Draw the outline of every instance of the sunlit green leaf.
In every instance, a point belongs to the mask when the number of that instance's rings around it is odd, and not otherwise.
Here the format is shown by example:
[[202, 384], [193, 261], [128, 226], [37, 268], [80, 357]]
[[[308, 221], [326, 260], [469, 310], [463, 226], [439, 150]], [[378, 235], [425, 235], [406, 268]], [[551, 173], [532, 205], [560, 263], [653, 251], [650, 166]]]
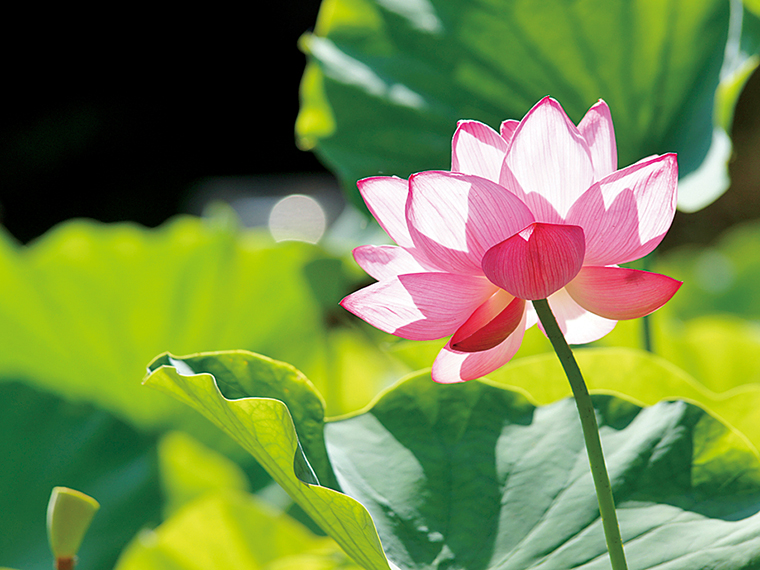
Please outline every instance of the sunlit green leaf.
[[[675, 0], [663, 3], [640, 0], [599, 0], [570, 3], [559, 0], [476, 3], [453, 0], [421, 0], [413, 2], [390, 2], [382, 0], [323, 0], [314, 33], [302, 38], [302, 48], [310, 57], [301, 87], [302, 108], [296, 126], [301, 146], [313, 149], [340, 177], [354, 199], [359, 202], [354, 186], [357, 179], [378, 174], [405, 176], [416, 171], [450, 167], [450, 140], [458, 119], [477, 119], [497, 128], [503, 119], [520, 119], [542, 96], [551, 95], [560, 101], [576, 123], [599, 98], [606, 99], [613, 112], [621, 167], [654, 153], [678, 152], [681, 176], [697, 171], [713, 141], [714, 102], [726, 51], [729, 23], [728, 0]], [[692, 183], [703, 195], [690, 201], [691, 210], [704, 206], [726, 189]], [[706, 177], [725, 174], [727, 156], [713, 145], [718, 167]], [[735, 101], [728, 85], [720, 104], [725, 119]], [[737, 91], [737, 79], [726, 79]]]
[[[668, 313], [655, 315], [651, 322], [656, 354], [688, 373], [704, 387], [716, 393], [722, 393], [746, 385], [760, 384], [760, 361], [757, 357], [760, 352], [760, 324], [730, 315], [714, 315], [701, 317], [682, 322], [674, 319]], [[613, 332], [597, 344], [611, 347], [640, 347], [640, 322], [621, 322]]]
[[245, 351], [206, 353], [180, 358], [167, 354], [156, 358], [148, 367], [151, 372], [162, 369], [175, 370], [185, 376], [204, 374], [214, 377], [216, 386], [226, 399], [236, 399], [249, 397], [266, 398], [285, 402], [299, 436], [299, 443], [311, 461], [311, 466], [323, 479], [330, 476], [329, 463], [325, 450], [323, 438], [324, 402], [309, 380], [293, 366]]
[[228, 491], [213, 493], [187, 505], [174, 516], [155, 530], [142, 532], [120, 558], [115, 570], [273, 570], [291, 567], [306, 570], [359, 569], [345, 558], [331, 539], [315, 536], [284, 514], [275, 512], [252, 496], [237, 492]]
[[[21, 247], [4, 233], [0, 238], [0, 379], [20, 379], [68, 398], [89, 401], [145, 429], [198, 426], [197, 419], [164, 395], [138, 387], [146, 365], [156, 354], [169, 350], [183, 354], [207, 350], [250, 348], [289, 362], [306, 371], [323, 392], [328, 393], [327, 381], [341, 383], [340, 368], [343, 348], [332, 347], [333, 332], [339, 337], [342, 326], [328, 312], [342, 311], [336, 303], [355, 286], [355, 272], [343, 268], [343, 261], [310, 244], [292, 242], [274, 243], [269, 236], [210, 220], [180, 217], [152, 231], [130, 224], [106, 225], [80, 220], [59, 226], [28, 247]], [[329, 412], [336, 415], [365, 405], [387, 382], [385, 366], [380, 363], [365, 370], [352, 368], [351, 384], [360, 388], [344, 401], [354, 408], [342, 408], [336, 400]], [[383, 358], [371, 342], [351, 350], [372, 353], [375, 360]]]
[[239, 466], [224, 456], [201, 444], [190, 436], [182, 432], [169, 432], [162, 437], [158, 445], [158, 456], [160, 475], [165, 501], [163, 510], [165, 517], [172, 514], [182, 506], [207, 493], [222, 490], [247, 491], [249, 487], [247, 477]]
[[[169, 365], [159, 358], [144, 383], [170, 394], [200, 412], [229, 435], [258, 460], [276, 482], [280, 484], [303, 510], [357, 562], [367, 569], [388, 569], [372, 520], [362, 505], [351, 498], [327, 487], [304, 483], [303, 473], [296, 477], [296, 468], [309, 470], [307, 461], [326, 466], [330, 463], [324, 450], [320, 409], [311, 402], [320, 399], [316, 393], [309, 395], [308, 382], [288, 366], [262, 357], [237, 351], [232, 353], [219, 353], [220, 366], [211, 365], [216, 355], [208, 354], [200, 357], [172, 358]], [[295, 407], [293, 417], [283, 402], [273, 398], [272, 377], [280, 378], [279, 395]], [[220, 389], [232, 388], [234, 396], [261, 396], [230, 400], [224, 396]], [[262, 375], [260, 382], [255, 374], [245, 371], [248, 366], [254, 366]], [[201, 369], [201, 361], [204, 369], [213, 368], [219, 376], [215, 377]], [[301, 448], [311, 451], [307, 460]], [[245, 394], [234, 388], [243, 386]]]
[[[388, 391], [365, 412], [325, 423], [325, 439], [332, 468], [342, 491], [361, 502], [372, 515], [388, 558], [402, 570], [461, 567], [469, 570], [547, 568], [606, 568], [609, 564], [575, 404], [562, 396], [562, 372], [540, 356], [516, 362], [501, 381], [532, 387], [539, 376], [544, 382], [536, 397], [553, 403], [537, 408], [522, 395], [486, 381], [439, 386], [426, 373], [409, 378]], [[760, 546], [754, 538], [760, 529], [760, 464], [757, 453], [740, 434], [697, 407], [678, 400], [642, 409], [629, 401], [599, 394], [594, 399], [631, 568], [705, 568], [750, 569], [760, 554]], [[347, 508], [351, 499], [327, 488], [305, 485], [294, 476], [293, 459], [297, 454], [296, 436], [284, 403], [261, 396], [228, 401], [216, 387], [239, 382], [234, 378], [222, 378], [241, 367], [219, 366], [220, 378], [193, 373], [183, 358], [174, 360], [178, 367], [160, 366], [146, 379], [146, 383], [175, 395], [227, 430], [264, 464], [276, 480], [356, 559], [369, 568], [380, 567], [382, 555], [369, 539], [357, 552], [374, 552], [374, 562], [356, 557], [357, 543], [371, 538], [366, 526], [372, 524], [363, 508]], [[702, 396], [706, 392], [681, 371], [643, 352], [598, 349], [580, 352], [582, 368], [589, 370], [590, 384], [606, 370], [627, 370], [620, 383], [651, 380]], [[205, 358], [241, 358], [243, 354], [217, 354]]]

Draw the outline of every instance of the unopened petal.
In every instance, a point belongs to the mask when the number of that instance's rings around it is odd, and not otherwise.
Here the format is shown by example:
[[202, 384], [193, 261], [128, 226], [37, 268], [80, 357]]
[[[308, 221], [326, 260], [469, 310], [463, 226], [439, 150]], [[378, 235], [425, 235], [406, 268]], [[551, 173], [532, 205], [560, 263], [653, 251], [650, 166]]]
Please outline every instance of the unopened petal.
[[[585, 344], [599, 339], [605, 336], [614, 329], [617, 321], [599, 316], [586, 310], [573, 300], [565, 288], [564, 288], [548, 298], [549, 305], [566, 340], [569, 344]], [[538, 322], [539, 328], [545, 333], [543, 326]]]
[[681, 286], [681, 282], [660, 274], [619, 267], [584, 267], [575, 279], [565, 287], [567, 292], [580, 306], [595, 314], [609, 319], [622, 320], [642, 317], [653, 312], [669, 301]]
[[518, 350], [524, 337], [526, 322], [524, 314], [522, 319], [516, 330], [506, 339], [495, 347], [485, 351], [470, 353], [457, 351], [451, 348], [450, 342], [440, 351], [432, 367], [432, 380], [441, 383], [453, 383], [462, 382], [479, 378], [488, 374], [499, 368], [511, 360]]
[[[563, 218], [575, 201], [594, 181], [594, 172], [590, 152], [586, 141], [564, 111], [557, 101], [547, 97], [543, 99], [530, 110], [516, 130], [505, 159], [505, 164], [517, 180], [526, 194], [536, 193], [542, 195]], [[554, 221], [550, 215], [531, 206], [537, 221]]]
[[526, 301], [522, 299], [512, 297], [504, 291], [500, 289], [497, 293], [475, 310], [471, 316], [454, 334], [449, 344], [452, 349], [462, 352], [478, 352], [490, 349], [500, 344], [515, 331], [524, 317]]
[[578, 125], [578, 129], [588, 145], [593, 165], [595, 180], [599, 180], [617, 170], [617, 153], [615, 136], [610, 109], [603, 100], [599, 100], [596, 104], [592, 106]]
[[569, 283], [579, 272], [583, 264], [585, 245], [583, 230], [577, 226], [534, 223], [511, 237], [490, 248], [483, 258], [482, 269], [489, 280], [516, 297], [531, 300], [544, 299]]
[[359, 246], [353, 250], [353, 256], [359, 266], [371, 276], [378, 280], [387, 280], [403, 274], [421, 273], [428, 271], [414, 257], [412, 253], [399, 246], [385, 245], [378, 246], [372, 245]]
[[506, 151], [508, 145], [501, 135], [486, 125], [477, 121], [459, 121], [452, 142], [452, 171], [479, 176], [497, 182]]
[[414, 244], [430, 262], [435, 264], [440, 270], [459, 274], [482, 275], [481, 260], [484, 253], [493, 245], [521, 230], [533, 221], [532, 213], [518, 198], [497, 184], [481, 177], [445, 172], [424, 172], [411, 176], [410, 181], [410, 198], [407, 204], [407, 221]]
[[607, 265], [623, 263], [640, 258], [652, 251], [660, 242], [671, 225], [675, 213], [677, 186], [677, 164], [675, 155], [669, 154], [651, 158], [620, 170], [596, 183], [578, 199], [568, 214], [567, 223], [582, 226], [586, 237], [586, 265]]
[[411, 340], [432, 340], [453, 334], [469, 317], [476, 308], [495, 292], [496, 288], [483, 277], [476, 277], [433, 272], [403, 275], [368, 286], [348, 296], [340, 302], [343, 307], [380, 330]]
[[409, 193], [407, 180], [387, 176], [366, 178], [358, 181], [357, 186], [369, 210], [381, 226], [396, 244], [405, 247], [409, 247], [413, 245], [407, 226], [405, 213], [407, 198]]

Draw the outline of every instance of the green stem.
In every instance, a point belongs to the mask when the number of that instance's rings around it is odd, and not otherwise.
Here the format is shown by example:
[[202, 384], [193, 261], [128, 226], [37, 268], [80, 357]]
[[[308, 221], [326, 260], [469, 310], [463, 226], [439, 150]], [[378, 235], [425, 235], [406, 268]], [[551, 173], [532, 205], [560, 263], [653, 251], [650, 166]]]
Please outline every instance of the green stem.
[[[652, 326], [651, 315], [646, 315], [641, 319], [644, 350], [650, 353], [654, 353], [652, 333]], [[652, 252], [641, 260], [643, 270], [648, 271], [651, 269], [652, 262], [655, 258], [656, 253]]]
[[55, 570], [74, 570], [76, 562], [75, 557], [65, 557], [56, 559]]
[[650, 353], [654, 353], [653, 346], [651, 324], [650, 317], [653, 315], [646, 315], [641, 319], [642, 323], [642, 329], [644, 349]]
[[580, 417], [586, 447], [596, 492], [611, 564], [613, 570], [627, 570], [620, 531], [615, 509], [612, 491], [604, 459], [594, 408], [580, 370], [571, 350], [560, 329], [546, 299], [533, 301], [533, 305], [551, 343], [564, 369], [572, 389]]

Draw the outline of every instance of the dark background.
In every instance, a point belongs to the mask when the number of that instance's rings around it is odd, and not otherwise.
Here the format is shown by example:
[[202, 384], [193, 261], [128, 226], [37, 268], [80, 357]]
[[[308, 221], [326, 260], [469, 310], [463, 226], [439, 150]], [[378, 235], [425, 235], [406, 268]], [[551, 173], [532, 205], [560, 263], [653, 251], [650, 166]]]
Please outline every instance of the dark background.
[[[315, 26], [319, 0], [282, 0], [273, 6], [275, 13], [257, 20], [239, 13], [183, 14], [146, 26], [152, 15], [136, 14], [105, 17], [86, 23], [93, 16], [49, 15], [48, 25], [19, 23], [21, 40], [6, 45], [10, 54], [3, 78], [5, 106], [0, 114], [0, 222], [21, 242], [29, 242], [60, 221], [73, 217], [90, 217], [106, 222], [131, 220], [153, 227], [179, 212], [192, 211], [192, 191], [208, 177], [327, 172], [313, 154], [301, 151], [295, 146], [294, 124], [298, 109], [298, 87], [306, 58], [297, 48], [298, 37]], [[735, 222], [760, 217], [760, 75], [755, 72], [738, 105], [734, 127], [735, 157], [731, 165], [733, 186], [718, 202], [696, 214], [679, 214], [663, 247], [691, 242], [706, 243]]]
[[57, 223], [70, 217], [89, 217], [108, 222], [131, 220], [154, 227], [187, 207], [188, 192], [206, 177], [302, 172], [327, 172], [312, 153], [301, 151], [295, 147], [294, 124], [298, 109], [298, 88], [306, 57], [296, 48], [299, 36], [314, 27], [320, 0], [280, 0], [267, 11], [253, 7], [245, 13], [183, 13], [146, 26], [155, 14], [98, 15], [61, 13], [61, 23], [53, 16], [44, 24], [19, 21], [21, 41], [8, 41], [9, 63], [0, 75], [4, 103], [0, 116], [0, 221], [19, 241], [28, 242]]

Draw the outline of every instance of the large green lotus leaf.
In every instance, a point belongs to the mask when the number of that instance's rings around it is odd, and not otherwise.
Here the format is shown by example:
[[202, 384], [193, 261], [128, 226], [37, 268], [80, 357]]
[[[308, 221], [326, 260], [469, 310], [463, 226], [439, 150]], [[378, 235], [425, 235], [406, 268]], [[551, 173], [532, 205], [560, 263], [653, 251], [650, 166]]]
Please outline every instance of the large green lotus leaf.
[[340, 551], [331, 539], [316, 536], [283, 513], [276, 512], [253, 496], [238, 492], [227, 491], [212, 493], [189, 503], [157, 529], [140, 533], [119, 560], [115, 570], [283, 570], [287, 568], [306, 570], [358, 569]]
[[[376, 360], [383, 357], [371, 341], [333, 344], [332, 337], [340, 337], [342, 325], [333, 327], [328, 310], [340, 310], [337, 301], [354, 287], [355, 275], [342, 261], [309, 244], [293, 242], [274, 243], [270, 237], [213, 219], [180, 217], [152, 231], [130, 224], [105, 225], [86, 221], [65, 222], [28, 247], [21, 247], [3, 233], [0, 240], [0, 379], [20, 379], [66, 397], [89, 401], [145, 429], [181, 426], [197, 420], [169, 398], [138, 386], [148, 361], [166, 349], [182, 354], [206, 350], [249, 348], [298, 365], [326, 393], [331, 393], [327, 378], [340, 384], [344, 350], [358, 360], [366, 353]], [[335, 414], [364, 406], [388, 382], [382, 361], [365, 369], [350, 367], [351, 384], [360, 388], [346, 401], [355, 407], [342, 409], [337, 402], [329, 412]]]
[[[538, 408], [517, 393], [479, 381], [455, 385], [436, 385], [424, 374], [410, 379], [388, 392], [364, 414], [326, 424], [326, 442], [341, 488], [364, 504], [373, 516], [389, 559], [403, 569], [454, 568], [516, 570], [530, 569], [610, 568], [574, 400], [566, 399]], [[643, 409], [613, 396], [594, 396], [630, 569], [756, 568], [760, 547], [760, 461], [742, 438], [701, 409], [684, 402], [665, 402]]]
[[81, 567], [96, 570], [110, 570], [121, 550], [142, 526], [159, 522], [161, 501], [153, 438], [140, 433], [107, 413], [87, 405], [71, 403], [21, 384], [8, 382], [0, 384], [0, 500], [0, 562], [24, 570], [49, 570], [53, 564], [46, 532], [45, 512], [53, 486], [63, 485], [80, 490], [95, 498], [102, 505], [95, 517], [79, 552]]
[[[489, 2], [467, 2], [460, 0], [417, 0], [410, 2], [383, 0], [323, 0], [314, 34], [303, 36], [302, 47], [309, 59], [301, 85], [302, 108], [295, 127], [301, 146], [313, 149], [338, 174], [356, 202], [355, 180], [380, 173], [405, 177], [414, 171], [449, 168], [451, 138], [458, 119], [477, 119], [497, 129], [503, 119], [519, 119], [541, 98], [550, 94], [561, 102], [573, 121], [578, 122], [589, 107], [602, 97], [612, 107], [621, 167], [655, 153], [678, 152], [681, 176], [697, 171], [712, 146], [721, 178], [713, 167], [704, 175], [722, 185], [694, 190], [704, 194], [693, 198], [682, 191], [691, 211], [707, 204], [725, 190], [725, 173], [730, 141], [714, 134], [715, 95], [726, 50], [729, 25], [729, 0], [671, 0], [665, 3], [648, 0], [593, 0], [569, 3], [563, 0], [496, 0]], [[723, 68], [728, 85], [719, 99], [717, 116], [728, 117], [747, 73], [739, 60], [732, 69]]]
[[[520, 394], [488, 381], [439, 386], [426, 374], [413, 376], [385, 393], [365, 412], [324, 424], [327, 451], [340, 488], [367, 508], [373, 519], [349, 497], [326, 488], [304, 483], [295, 476], [294, 465], [303, 460], [292, 422], [283, 401], [259, 397], [227, 400], [217, 387], [239, 382], [198, 373], [184, 364], [193, 358], [180, 358], [151, 372], [145, 383], [173, 394], [223, 427], [263, 463], [278, 482], [365, 568], [386, 567], [374, 539], [373, 518], [389, 560], [401, 569], [454, 568], [482, 569], [571, 568], [606, 568], [609, 564], [575, 405], [569, 398], [538, 408]], [[663, 402], [646, 409], [614, 396], [598, 395], [594, 398], [631, 568], [751, 568], [760, 555], [760, 465], [757, 454], [741, 435], [700, 408], [684, 402]], [[668, 382], [668, 374], [688, 383], [688, 375], [664, 364], [643, 374]], [[606, 356], [606, 368], [630, 367], [621, 351]], [[559, 380], [562, 372], [539, 366], [537, 375]], [[643, 354], [635, 364], [639, 368], [653, 357]], [[220, 353], [218, 359], [244, 356]], [[220, 375], [235, 369], [221, 365]], [[373, 559], [357, 557], [371, 551]]]
[[[364, 507], [353, 499], [330, 488], [320, 486], [312, 465], [327, 484], [333, 479], [323, 441], [321, 399], [306, 380], [288, 365], [241, 351], [184, 357], [159, 357], [152, 365], [144, 383], [171, 395], [194, 408], [229, 435], [254, 457], [307, 514], [359, 564], [368, 569], [388, 570], [388, 566], [372, 520]], [[233, 400], [226, 397], [220, 389], [228, 391]], [[292, 415], [284, 401], [293, 407]]]

